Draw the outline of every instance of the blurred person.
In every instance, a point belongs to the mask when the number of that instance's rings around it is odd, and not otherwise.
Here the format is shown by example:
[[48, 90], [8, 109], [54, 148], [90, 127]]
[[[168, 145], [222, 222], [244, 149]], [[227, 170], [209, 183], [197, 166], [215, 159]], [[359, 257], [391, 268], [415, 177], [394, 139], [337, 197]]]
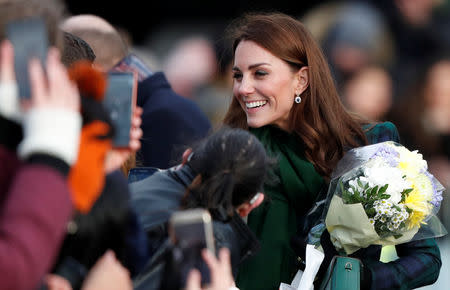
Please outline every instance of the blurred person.
[[[278, 289], [280, 282], [290, 283], [301, 264], [298, 258], [305, 259], [306, 238], [310, 228], [307, 212], [326, 194], [334, 167], [349, 149], [390, 140], [400, 142], [396, 126], [392, 122], [370, 123], [347, 111], [340, 100], [327, 62], [317, 42], [301, 22], [288, 15], [280, 13], [249, 13], [233, 21], [228, 31], [233, 52], [233, 100], [224, 121], [225, 125], [250, 131], [262, 142], [269, 155], [277, 157], [278, 163], [275, 172], [280, 182], [264, 188], [264, 193], [272, 199], [252, 211], [248, 217], [248, 224], [261, 242], [261, 251], [240, 265], [236, 285], [242, 289]], [[387, 263], [379, 262], [381, 246], [373, 245], [355, 252], [353, 256], [359, 258], [364, 265], [360, 288], [374, 289], [413, 288], [434, 283], [438, 277], [441, 265], [440, 252], [434, 238], [397, 245], [398, 260]], [[325, 255], [315, 283], [320, 282], [333, 256], [339, 255], [329, 239], [328, 231], [324, 231], [320, 241]]]
[[[145, 236], [129, 204], [130, 197], [126, 178], [118, 170], [121, 164], [117, 163], [113, 165], [108, 159], [107, 153], [113, 151], [111, 142], [114, 133], [114, 129], [108, 113], [101, 103], [106, 90], [106, 75], [102, 72], [95, 69], [89, 61], [81, 59], [69, 64], [69, 75], [77, 82], [82, 98], [83, 130], [88, 130], [94, 126], [104, 125], [105, 129], [105, 135], [101, 136], [103, 152], [100, 158], [96, 158], [88, 162], [98, 162], [96, 171], [104, 172], [102, 176], [103, 180], [97, 200], [87, 212], [76, 212], [67, 227], [67, 233], [51, 272], [66, 279], [74, 290], [80, 289], [86, 276], [97, 261], [108, 249], [113, 250], [119, 261], [128, 269], [130, 275], [136, 275], [142, 267], [147, 257]], [[136, 124], [136, 119], [140, 121], [139, 111], [134, 117], [132, 129], [130, 133], [130, 149], [125, 152], [133, 152], [133, 143], [137, 142], [142, 134], [133, 134], [133, 130], [139, 127], [139, 123]], [[79, 50], [79, 46], [71, 46], [65, 45], [66, 54], [75, 55], [77, 54], [68, 50]], [[88, 178], [92, 171], [84, 161], [84, 177]], [[78, 187], [82, 192], [86, 189], [83, 184]], [[98, 147], [96, 143], [86, 145]], [[96, 157], [91, 154], [86, 157]], [[46, 289], [45, 285], [40, 289]]]
[[[113, 149], [108, 152], [106, 163], [107, 171], [110, 172], [115, 170], [118, 165], [123, 173], [126, 177], [127, 176], [129, 169], [136, 166], [135, 153], [140, 147], [140, 142], [138, 141], [142, 136], [142, 130], [140, 129], [141, 121], [142, 109], [138, 106], [136, 109], [135, 116], [133, 116], [133, 127], [130, 133], [132, 136], [130, 143], [129, 149]], [[96, 56], [89, 44], [82, 39], [73, 34], [64, 31], [64, 48], [62, 54], [62, 61], [67, 68], [82, 61], [85, 61], [93, 65], [96, 58]]]
[[[246, 216], [263, 201], [264, 196], [261, 192], [263, 184], [267, 179], [272, 161], [268, 158], [262, 145], [252, 134], [240, 129], [232, 129], [224, 127], [219, 129], [196, 144], [192, 148], [185, 151], [182, 163], [176, 167], [155, 173], [146, 179], [131, 184], [132, 202], [149, 237], [149, 243], [150, 251], [154, 254], [147, 269], [143, 271], [141, 279], [137, 278], [135, 285], [136, 289], [179, 289], [179, 277], [175, 277], [176, 270], [170, 267], [169, 260], [158, 261], [168, 241], [167, 223], [170, 217], [175, 211], [193, 208], [203, 208], [209, 211], [213, 219], [213, 230], [216, 249], [224, 247], [230, 249], [232, 274], [236, 277], [238, 266], [258, 250], [259, 244], [255, 236], [245, 224], [242, 218]], [[160, 268], [160, 264], [166, 265]]]
[[172, 84], [174, 91], [182, 96], [194, 100], [197, 90], [211, 81], [216, 71], [216, 54], [212, 43], [207, 37], [200, 35], [192, 35], [184, 38], [175, 43], [168, 53], [163, 64], [163, 69], [167, 76], [168, 81]]
[[425, 0], [361, 0], [369, 3], [377, 8], [378, 12], [382, 14], [388, 25], [389, 34], [392, 36], [394, 53], [395, 57], [391, 66], [394, 88], [394, 96], [396, 99], [406, 95], [409, 85], [420, 76], [422, 67], [431, 61], [443, 49], [449, 49], [449, 38], [445, 38], [449, 25], [448, 21], [449, 11], [444, 12], [441, 6], [447, 1]]
[[356, 113], [369, 120], [376, 121], [385, 121], [386, 115], [391, 108], [393, 101], [392, 82], [391, 77], [387, 70], [379, 66], [368, 66], [361, 69], [357, 72], [348, 80], [343, 84], [342, 95], [341, 97], [345, 106], [351, 111]]
[[2, 41], [1, 48], [1, 88], [0, 96], [1, 100], [2, 154], [4, 170], [1, 175], [2, 209], [1, 232], [5, 242], [0, 252], [4, 255], [2, 267], [3, 274], [0, 289], [31, 289], [38, 286], [39, 281], [50, 268], [62, 243], [65, 226], [73, 214], [74, 209], [79, 210], [83, 208], [78, 202], [83, 199], [83, 206], [89, 207], [95, 200], [95, 196], [73, 190], [72, 184], [68, 181], [78, 163], [81, 139], [80, 134], [81, 123], [80, 108], [80, 98], [77, 88], [69, 79], [66, 70], [60, 61], [60, 54], [57, 48], [62, 48], [62, 34], [57, 28], [65, 8], [62, 2], [53, 0], [17, 0], [0, 2], [0, 39], [4, 40], [6, 25], [11, 21], [33, 17], [42, 18], [45, 22], [50, 48], [48, 52], [46, 67], [46, 77], [40, 63], [34, 60], [30, 62], [29, 69], [32, 96], [30, 101], [21, 109], [14, 70], [14, 50], [10, 43]]
[[166, 78], [163, 72], [154, 72], [138, 59], [134, 58], [131, 63], [127, 63], [127, 57], [130, 56], [118, 32], [105, 20], [95, 15], [76, 15], [67, 18], [61, 25], [62, 29], [78, 36], [86, 41], [93, 49], [97, 57], [95, 63], [105, 71], [132, 71], [137, 72], [139, 79], [137, 105], [143, 108], [142, 123], [143, 136], [141, 140], [142, 146], [136, 158], [142, 166], [151, 166], [161, 168], [168, 168], [175, 164], [174, 156], [182, 152], [189, 143], [206, 135], [211, 127], [209, 120], [193, 101], [187, 99], [175, 93]]
[[372, 63], [385, 66], [389, 66], [392, 61], [393, 44], [385, 20], [375, 7], [363, 1], [332, 1], [321, 5], [305, 14], [302, 18], [306, 21], [305, 25], [312, 30], [313, 34], [322, 47], [324, 52], [328, 59], [337, 87], [340, 93], [345, 82], [355, 73], [367, 65]]
[[[63, 239], [65, 226], [71, 217], [73, 211], [72, 196], [67, 181], [67, 174], [77, 158], [81, 123], [79, 95], [75, 85], [69, 80], [66, 70], [59, 60], [59, 52], [54, 47], [49, 50], [46, 64], [48, 77], [45, 76], [41, 65], [36, 59], [30, 62], [29, 69], [32, 95], [27, 110], [20, 107], [14, 70], [13, 46], [7, 41], [2, 41], [0, 47], [0, 155], [2, 167], [0, 176], [1, 210], [0, 228], [1, 234], [0, 249], [2, 277], [0, 281], [0, 289], [32, 289], [38, 285], [39, 281], [49, 269], [54, 260]], [[0, 3], [0, 11], [4, 11], [4, 6]], [[58, 120], [57, 125], [53, 120]]]
[[232, 100], [231, 94], [232, 82], [231, 72], [232, 64], [231, 54], [227, 48], [226, 48], [222, 39], [215, 40], [215, 53], [217, 56], [218, 67], [211, 81], [197, 89], [194, 100], [206, 115], [214, 128], [220, 127], [223, 119]]

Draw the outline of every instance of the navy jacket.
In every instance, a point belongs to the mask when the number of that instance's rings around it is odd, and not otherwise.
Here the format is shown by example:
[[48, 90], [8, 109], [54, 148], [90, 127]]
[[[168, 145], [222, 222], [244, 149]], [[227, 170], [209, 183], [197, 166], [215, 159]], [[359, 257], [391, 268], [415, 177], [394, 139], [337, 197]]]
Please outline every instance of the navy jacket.
[[166, 169], [176, 164], [183, 151], [194, 142], [206, 136], [211, 128], [210, 121], [203, 112], [194, 102], [183, 97], [175, 93], [172, 89], [165, 76], [162, 72], [157, 72], [139, 83], [138, 88], [138, 92], [137, 105], [143, 108], [142, 123], [143, 137], [141, 141], [142, 146], [140, 151], [138, 152], [137, 159], [143, 163], [142, 166], [151, 166]]

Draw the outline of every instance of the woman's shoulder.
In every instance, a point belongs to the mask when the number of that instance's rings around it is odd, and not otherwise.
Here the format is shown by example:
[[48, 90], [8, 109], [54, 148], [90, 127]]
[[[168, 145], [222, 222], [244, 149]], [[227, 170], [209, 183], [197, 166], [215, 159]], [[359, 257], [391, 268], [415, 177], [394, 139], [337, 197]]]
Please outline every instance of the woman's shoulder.
[[370, 123], [363, 126], [363, 129], [369, 144], [373, 144], [386, 141], [392, 141], [400, 143], [400, 139], [399, 134], [397, 128], [393, 123], [389, 121], [374, 123]]

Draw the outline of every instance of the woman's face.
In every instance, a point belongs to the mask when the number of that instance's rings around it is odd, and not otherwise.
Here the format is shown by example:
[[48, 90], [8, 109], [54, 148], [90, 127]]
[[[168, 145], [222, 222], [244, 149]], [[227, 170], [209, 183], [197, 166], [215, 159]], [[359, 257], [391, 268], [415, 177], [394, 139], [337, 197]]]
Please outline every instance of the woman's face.
[[239, 43], [235, 52], [233, 71], [234, 84], [233, 85], [233, 94], [239, 102], [247, 117], [247, 122], [249, 126], [255, 128], [271, 124], [279, 127], [284, 130], [288, 130], [288, 119], [290, 111], [294, 103], [295, 94], [303, 92], [298, 90], [299, 79], [288, 64], [254, 42], [244, 40]]

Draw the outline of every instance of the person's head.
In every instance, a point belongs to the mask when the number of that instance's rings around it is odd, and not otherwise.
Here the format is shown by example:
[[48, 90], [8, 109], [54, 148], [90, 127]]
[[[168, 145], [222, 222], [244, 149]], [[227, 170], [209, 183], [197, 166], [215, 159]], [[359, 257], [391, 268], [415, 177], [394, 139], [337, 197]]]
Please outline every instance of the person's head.
[[181, 40], [175, 45], [166, 58], [164, 66], [164, 71], [174, 91], [183, 96], [189, 98], [194, 98], [197, 89], [198, 89], [211, 81], [216, 71], [217, 61], [213, 44], [206, 36], [200, 35], [192, 35]]
[[378, 63], [384, 65], [388, 65], [392, 59], [392, 40], [388, 29], [382, 16], [377, 9], [369, 3], [358, 1], [346, 1], [336, 11], [333, 23], [323, 40], [323, 44], [324, 52], [328, 58], [335, 78], [339, 87], [350, 77], [355, 73], [370, 63]]
[[[365, 138], [358, 122], [346, 112], [337, 93], [327, 62], [318, 44], [301, 22], [287, 15], [279, 13], [259, 13], [246, 15], [231, 25], [230, 32], [234, 56], [233, 71], [234, 82], [233, 89], [234, 98], [223, 122], [233, 127], [246, 128], [251, 127], [255, 128], [270, 125], [276, 126], [286, 131], [298, 134], [306, 145], [306, 156], [323, 176], [328, 176], [335, 164], [342, 156], [345, 148], [357, 145], [355, 139], [365, 142]], [[301, 103], [295, 102], [296, 96], [301, 96]]]
[[61, 59], [63, 63], [66, 67], [69, 67], [76, 62], [81, 60], [88, 61], [93, 63], [96, 57], [96, 56], [89, 44], [82, 39], [68, 32], [64, 32], [64, 47], [61, 55]]
[[388, 72], [384, 68], [376, 66], [368, 66], [355, 73], [353, 77], [346, 81], [343, 87], [343, 95], [342, 95], [344, 103], [349, 110], [358, 114], [369, 120], [382, 121], [391, 108], [393, 100], [392, 81], [391, 77]]
[[186, 151], [184, 161], [192, 168], [196, 175], [194, 179], [182, 201], [182, 208], [204, 207], [213, 213], [225, 214], [231, 217], [237, 211], [242, 216], [246, 216], [251, 210], [259, 205], [263, 199], [262, 195], [252, 201], [256, 194], [262, 191], [263, 185], [267, 178], [272, 161], [267, 155], [264, 148], [257, 138], [247, 131], [240, 129], [234, 129], [223, 127], [204, 139], [190, 151]]
[[65, 13], [65, 7], [63, 2], [58, 0], [2, 0], [0, 3], [0, 40], [4, 40], [5, 36], [6, 25], [11, 21], [32, 17], [40, 17], [45, 20], [46, 26], [48, 32], [49, 44], [58, 48], [61, 50], [63, 41], [62, 38], [62, 34], [58, 27], [59, 24]]
[[99, 16], [87, 14], [82, 14], [69, 17], [62, 22], [60, 26], [62, 30], [73, 34], [84, 40], [91, 46], [96, 56], [95, 64], [99, 65], [104, 71], [111, 69], [114, 65], [127, 55], [127, 48], [119, 32], [108, 22]]

